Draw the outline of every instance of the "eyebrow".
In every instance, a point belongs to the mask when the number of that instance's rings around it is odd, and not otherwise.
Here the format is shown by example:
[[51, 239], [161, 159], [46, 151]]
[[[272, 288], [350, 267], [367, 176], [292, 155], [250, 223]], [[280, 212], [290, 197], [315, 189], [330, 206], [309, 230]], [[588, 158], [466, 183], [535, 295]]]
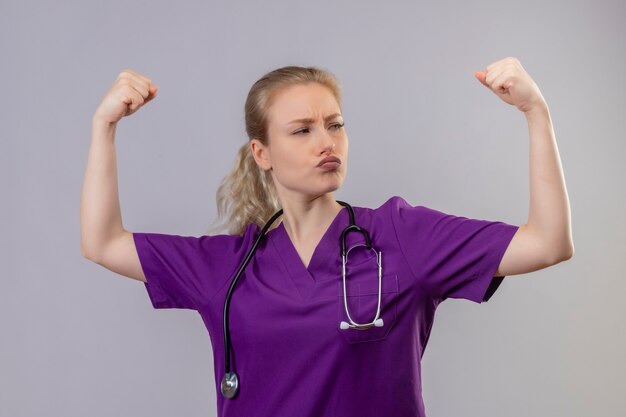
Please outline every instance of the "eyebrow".
[[[290, 122], [287, 124], [304, 123], [310, 123], [314, 122], [314, 119], [308, 118], [300, 118], [302, 119], [297, 119]], [[326, 121], [341, 115], [340, 113], [335, 113], [325, 117], [324, 121], [325, 120]]]

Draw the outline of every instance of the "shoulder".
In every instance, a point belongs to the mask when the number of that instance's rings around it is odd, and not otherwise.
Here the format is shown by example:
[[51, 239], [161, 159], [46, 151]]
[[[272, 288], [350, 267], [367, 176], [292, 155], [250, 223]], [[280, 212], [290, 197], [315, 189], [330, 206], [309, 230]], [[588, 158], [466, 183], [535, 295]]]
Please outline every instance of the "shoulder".
[[376, 208], [364, 208], [362, 218], [366, 221], [370, 221], [372, 226], [395, 229], [397, 233], [406, 234], [420, 233], [427, 229], [438, 227], [443, 223], [453, 218], [465, 219], [424, 205], [415, 204], [401, 196], [395, 195], [388, 198]]
[[194, 235], [180, 235], [158, 234], [150, 234], [151, 240], [159, 239], [169, 243], [186, 246], [189, 248], [193, 247], [202, 252], [227, 252], [238, 251], [252, 244], [261, 231], [257, 224], [252, 223], [247, 225], [243, 232], [239, 234], [222, 233]]
[[254, 239], [260, 234], [261, 228], [257, 224], [253, 223], [249, 223], [241, 233], [227, 233], [205, 234], [199, 237], [201, 238], [225, 242], [229, 241], [234, 242], [238, 242], [242, 243], [248, 240]]
[[404, 198], [400, 196], [395, 195], [388, 198], [382, 203], [377, 207], [373, 207], [355, 206], [354, 208], [359, 210], [359, 211], [375, 213], [383, 212], [401, 206], [409, 206], [409, 204]]
[[414, 205], [401, 196], [395, 195], [385, 200], [382, 204], [375, 208], [359, 207], [362, 211], [366, 211], [377, 217], [386, 217], [388, 218], [401, 216], [404, 211], [410, 211], [413, 213], [425, 213], [431, 211], [436, 211], [425, 206], [419, 205]]
[[430, 209], [424, 206], [418, 205], [413, 205], [404, 198], [397, 195], [388, 198], [377, 207], [355, 207], [355, 212], [359, 218], [359, 221], [374, 228], [379, 227], [386, 229], [402, 228], [407, 222], [415, 224], [417, 218], [424, 219], [428, 218], [427, 213]]

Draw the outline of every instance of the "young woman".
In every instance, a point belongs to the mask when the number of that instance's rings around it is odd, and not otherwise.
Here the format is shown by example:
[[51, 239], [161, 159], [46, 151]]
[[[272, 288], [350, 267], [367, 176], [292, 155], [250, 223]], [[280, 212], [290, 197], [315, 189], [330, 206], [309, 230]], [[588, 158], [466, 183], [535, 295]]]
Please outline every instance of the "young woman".
[[504, 58], [475, 73], [476, 78], [506, 102], [516, 106], [527, 118], [530, 136], [530, 210], [528, 223], [521, 226], [448, 214], [422, 205], [413, 206], [399, 196], [391, 196], [379, 208], [354, 207], [333, 197], [347, 175], [348, 139], [342, 114], [340, 86], [332, 74], [320, 68], [288, 66], [267, 73], [252, 86], [245, 104], [245, 122], [249, 141], [241, 146], [235, 166], [217, 191], [219, 215], [227, 214], [228, 234], [190, 236], [129, 232], [122, 225], [118, 198], [114, 141], [116, 124], [156, 96], [157, 88], [148, 77], [130, 70], [122, 71], [93, 116], [93, 135], [81, 198], [81, 250], [85, 257], [113, 271], [144, 282], [153, 307], [195, 309], [202, 317], [212, 341], [219, 416], [424, 416], [420, 361], [427, 344], [437, 306], [448, 298], [464, 298], [481, 304], [492, 296], [505, 276], [535, 271], [573, 257], [568, 200], [548, 108], [537, 86], [515, 58]]

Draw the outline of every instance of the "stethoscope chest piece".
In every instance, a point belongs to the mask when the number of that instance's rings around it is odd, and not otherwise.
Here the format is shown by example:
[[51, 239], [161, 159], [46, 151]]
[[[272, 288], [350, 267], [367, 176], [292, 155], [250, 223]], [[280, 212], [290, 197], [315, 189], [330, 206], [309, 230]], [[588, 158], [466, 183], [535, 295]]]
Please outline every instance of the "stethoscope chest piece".
[[237, 375], [233, 372], [229, 370], [224, 376], [221, 382], [221, 391], [223, 395], [227, 398], [233, 398], [238, 390], [239, 383]]

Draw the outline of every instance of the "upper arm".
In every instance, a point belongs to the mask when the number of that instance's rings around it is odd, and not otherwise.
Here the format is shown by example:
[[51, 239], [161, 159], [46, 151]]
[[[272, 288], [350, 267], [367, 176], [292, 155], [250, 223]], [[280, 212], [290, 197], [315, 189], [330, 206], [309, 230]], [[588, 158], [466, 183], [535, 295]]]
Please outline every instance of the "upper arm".
[[122, 233], [113, 239], [94, 257], [90, 259], [110, 270], [124, 276], [138, 280], [143, 282], [147, 281], [140, 262], [132, 233], [125, 230]]
[[504, 254], [497, 270], [495, 276], [505, 276], [522, 274], [542, 269], [548, 267], [568, 258], [559, 258], [552, 255], [550, 250], [546, 246], [540, 236], [535, 233], [525, 224], [520, 227], [513, 237]]

